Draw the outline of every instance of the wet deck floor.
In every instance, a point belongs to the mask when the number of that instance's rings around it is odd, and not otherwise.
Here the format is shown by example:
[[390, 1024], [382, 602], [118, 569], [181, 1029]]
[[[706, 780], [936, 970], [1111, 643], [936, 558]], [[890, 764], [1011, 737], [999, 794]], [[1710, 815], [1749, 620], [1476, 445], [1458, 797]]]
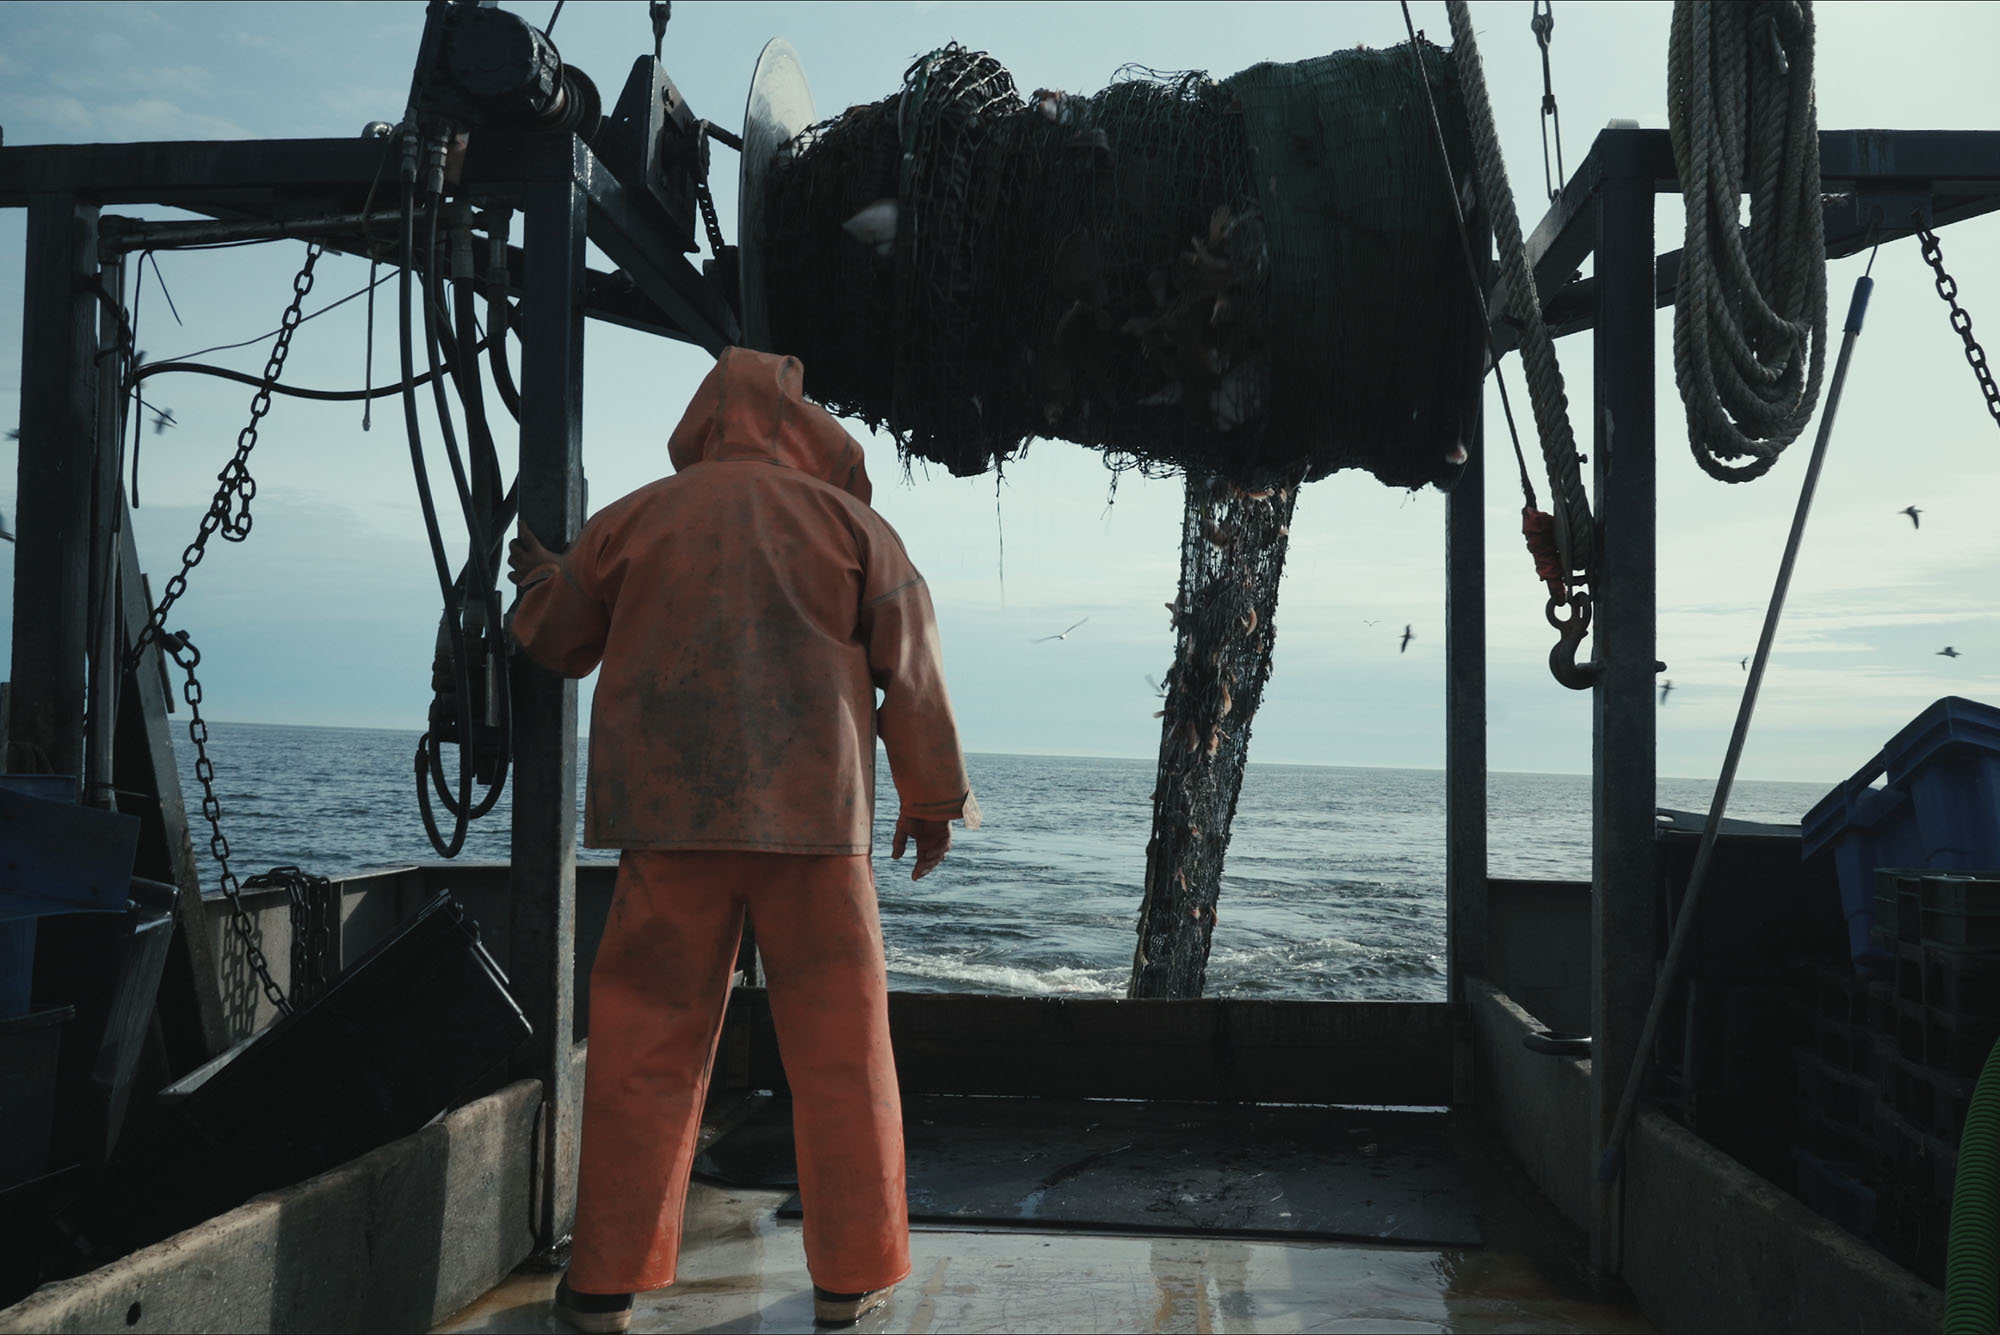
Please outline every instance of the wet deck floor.
[[[1654, 1330], [1622, 1293], [1593, 1287], [1579, 1260], [1580, 1238], [1548, 1205], [1523, 1189], [1518, 1174], [1496, 1154], [1482, 1130], [1455, 1117], [1452, 1141], [1476, 1186], [1487, 1246], [1459, 1248], [1336, 1242], [1293, 1242], [1200, 1235], [917, 1226], [912, 1233], [913, 1272], [889, 1305], [854, 1327], [860, 1332], [1087, 1331], [1124, 1332], [1640, 1332]], [[678, 1284], [640, 1297], [632, 1329], [649, 1332], [813, 1330], [800, 1224], [776, 1216], [790, 1190], [733, 1188], [697, 1181], [692, 1189]], [[569, 1329], [548, 1315], [555, 1276], [521, 1274], [512, 1278], [439, 1328], [455, 1332], [560, 1332]]]

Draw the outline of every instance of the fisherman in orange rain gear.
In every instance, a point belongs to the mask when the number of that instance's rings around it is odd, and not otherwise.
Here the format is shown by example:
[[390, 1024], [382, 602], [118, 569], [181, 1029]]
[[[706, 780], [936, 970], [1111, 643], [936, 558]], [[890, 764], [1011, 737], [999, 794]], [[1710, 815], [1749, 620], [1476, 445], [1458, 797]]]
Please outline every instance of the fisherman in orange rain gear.
[[576, 678], [601, 665], [590, 732], [585, 844], [622, 849], [616, 891], [590, 983], [591, 1030], [572, 1263], [557, 1292], [556, 1314], [583, 1331], [627, 1330], [635, 1292], [672, 1284], [704, 1097], [744, 921], [754, 923], [787, 1078], [792, 1090], [806, 1255], [820, 1323], [847, 1324], [878, 1305], [910, 1270], [900, 1102], [887, 1025], [886, 974], [870, 860], [876, 736], [886, 748], [900, 804], [891, 856], [916, 843], [915, 879], [935, 869], [950, 847], [950, 822], [979, 823], [946, 690], [934, 613], [925, 584], [892, 528], [872, 508], [862, 449], [828, 413], [804, 399], [798, 360], [728, 348], [701, 386], [669, 441], [675, 474], [640, 488], [592, 517], [566, 555], [553, 555], [526, 531], [510, 546], [511, 577], [522, 589], [513, 631], [525, 653], [551, 670]]

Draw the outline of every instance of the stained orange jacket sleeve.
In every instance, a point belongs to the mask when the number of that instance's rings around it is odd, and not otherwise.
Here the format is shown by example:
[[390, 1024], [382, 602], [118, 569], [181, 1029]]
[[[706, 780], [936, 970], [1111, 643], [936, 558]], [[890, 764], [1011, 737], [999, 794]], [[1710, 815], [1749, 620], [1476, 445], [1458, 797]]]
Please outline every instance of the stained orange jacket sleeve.
[[600, 663], [609, 626], [609, 610], [598, 593], [585, 591], [574, 570], [579, 566], [588, 572], [595, 536], [587, 526], [570, 553], [554, 566], [528, 573], [512, 627], [517, 641], [533, 660], [564, 677], [579, 678], [588, 675]]
[[[945, 683], [941, 646], [927, 586], [906, 560], [895, 562], [875, 562], [874, 569], [885, 572], [862, 607], [861, 632], [867, 647], [871, 681], [883, 694], [876, 725], [887, 755], [903, 813], [928, 820], [964, 819], [971, 829], [979, 825], [979, 814], [967, 781]], [[896, 579], [908, 567], [908, 579]]]

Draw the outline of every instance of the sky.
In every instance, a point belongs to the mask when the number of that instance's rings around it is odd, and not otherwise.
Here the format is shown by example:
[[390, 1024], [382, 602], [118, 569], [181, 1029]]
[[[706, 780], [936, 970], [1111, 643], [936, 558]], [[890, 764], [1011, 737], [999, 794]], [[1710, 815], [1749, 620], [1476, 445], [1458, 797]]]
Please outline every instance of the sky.
[[[1907, 719], [1948, 693], [2000, 702], [2000, 444], [1913, 240], [1881, 250], [1876, 286], [1741, 771], [1744, 777], [1832, 783], [1860, 767]], [[867, 448], [878, 506], [930, 581], [967, 750], [1152, 757], [1159, 741], [1150, 686], [1169, 664], [1182, 484], [1108, 472], [1096, 454], [1061, 441], [1036, 442], [1000, 484], [919, 469], [906, 481], [891, 442], [850, 424]], [[173, 620], [202, 645], [207, 710], [222, 720], [422, 728], [438, 609], [394, 401], [364, 431], [360, 407], [278, 399], [259, 436], [255, 530], [245, 545], [213, 542]], [[160, 139], [347, 136], [401, 113], [424, 6], [422, 3], [0, 5], [0, 121], [7, 145]], [[666, 36], [666, 65], [699, 116], [735, 124], [758, 50], [780, 34], [797, 47], [821, 116], [893, 93], [910, 58], [952, 39], [994, 53], [1021, 86], [1096, 91], [1125, 63], [1227, 75], [1254, 63], [1403, 40], [1397, 4], [728, 4], [680, 2]], [[1444, 498], [1342, 473], [1302, 492], [1277, 614], [1275, 670], [1253, 733], [1252, 761], [1438, 768], [1444, 759]], [[1659, 653], [1676, 688], [1658, 713], [1661, 774], [1711, 778], [1720, 766], [1809, 450], [1806, 439], [1762, 482], [1730, 487], [1705, 477], [1687, 454], [1666, 310], [1659, 314]], [[1822, 127], [1999, 128], [2000, 5], [1827, 3], [1818, 7], [1817, 95]], [[1590, 762], [1590, 699], [1550, 680], [1541, 590], [1518, 538], [1520, 496], [1489, 387], [1488, 576], [1489, 765], [1500, 771], [1587, 772]], [[590, 322], [583, 423], [593, 509], [666, 472], [666, 435], [709, 363], [698, 349]], [[1549, 53], [1569, 167], [1611, 117], [1664, 127], [1667, 4], [1560, 1]], [[179, 425], [144, 437], [136, 534], [155, 589], [174, 571], [247, 415], [249, 388], [191, 376], [152, 379], [146, 395]], [[152, 360], [251, 337], [277, 325], [304, 247], [288, 244], [162, 257], [147, 275], [139, 344]], [[1472, 9], [1517, 204], [1528, 228], [1542, 214], [1541, 71], [1527, 0], [1487, 0]], [[554, 31], [564, 56], [612, 95], [652, 37], [641, 0], [572, 0]], [[367, 332], [359, 300], [301, 328], [286, 380], [325, 389], [359, 385]], [[2000, 217], [1947, 227], [1941, 239], [1976, 329], [2000, 352]], [[0, 210], [0, 421], [18, 413], [24, 217]], [[1587, 333], [1557, 344], [1579, 437], [1586, 441], [1592, 352]], [[364, 262], [332, 254], [321, 261], [308, 312], [365, 284]], [[729, 241], [735, 234], [734, 156], [718, 149], [715, 191]], [[1830, 265], [1831, 338], [1865, 256]], [[15, 515], [13, 446], [0, 444], [0, 513]], [[1680, 244], [1679, 197], [1660, 200], [1659, 249]], [[0, 544], [0, 617], [12, 627], [13, 551]], [[393, 322], [375, 327], [377, 383], [394, 363]], [[1413, 3], [1416, 25], [1446, 40], [1443, 4]], [[256, 345], [214, 358], [255, 373], [265, 353]], [[1066, 641], [1032, 642], [1088, 616]], [[549, 4], [507, 5], [541, 23]], [[1507, 362], [1524, 424], [1526, 392]], [[1897, 511], [1921, 507], [1920, 531]]]

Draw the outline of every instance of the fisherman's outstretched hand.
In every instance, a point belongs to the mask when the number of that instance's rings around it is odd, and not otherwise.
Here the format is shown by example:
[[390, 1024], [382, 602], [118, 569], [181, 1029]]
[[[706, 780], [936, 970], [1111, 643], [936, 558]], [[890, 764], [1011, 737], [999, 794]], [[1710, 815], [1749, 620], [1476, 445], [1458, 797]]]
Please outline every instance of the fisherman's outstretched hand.
[[916, 846], [916, 857], [911, 879], [920, 880], [942, 862], [951, 845], [950, 821], [946, 820], [929, 820], [899, 814], [892, 841], [892, 859], [901, 860], [909, 840], [914, 839]]
[[509, 581], [519, 586], [526, 587], [547, 577], [560, 562], [560, 556], [548, 550], [523, 523], [519, 530], [519, 535], [510, 541], [508, 549]]

